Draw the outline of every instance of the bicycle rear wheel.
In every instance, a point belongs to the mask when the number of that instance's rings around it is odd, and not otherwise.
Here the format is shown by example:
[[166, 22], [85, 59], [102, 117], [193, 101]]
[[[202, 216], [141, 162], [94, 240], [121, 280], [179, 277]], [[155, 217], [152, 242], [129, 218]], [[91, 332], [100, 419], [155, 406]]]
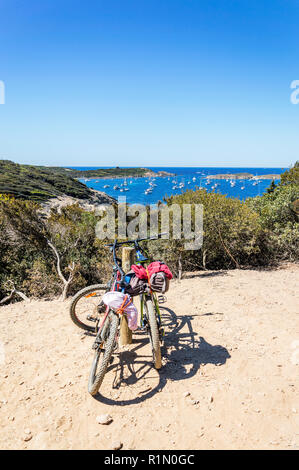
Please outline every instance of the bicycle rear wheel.
[[87, 287], [79, 291], [73, 298], [70, 305], [70, 315], [73, 322], [80, 328], [89, 331], [95, 331], [97, 323], [105, 313], [105, 306], [101, 299], [103, 295], [108, 289], [105, 284], [95, 284]]
[[145, 303], [147, 312], [149, 327], [149, 333], [152, 350], [154, 365], [155, 369], [159, 369], [162, 367], [161, 352], [159, 330], [157, 321], [157, 317], [154, 305], [151, 299], [147, 299]]
[[89, 377], [88, 388], [89, 393], [93, 396], [96, 395], [103, 381], [109, 363], [115, 346], [117, 330], [119, 323], [119, 319], [117, 315], [111, 311], [107, 317], [106, 322], [108, 321], [110, 325], [104, 325], [106, 331], [105, 336], [107, 339], [105, 343], [103, 349], [100, 345], [96, 351], [94, 356], [90, 373]]

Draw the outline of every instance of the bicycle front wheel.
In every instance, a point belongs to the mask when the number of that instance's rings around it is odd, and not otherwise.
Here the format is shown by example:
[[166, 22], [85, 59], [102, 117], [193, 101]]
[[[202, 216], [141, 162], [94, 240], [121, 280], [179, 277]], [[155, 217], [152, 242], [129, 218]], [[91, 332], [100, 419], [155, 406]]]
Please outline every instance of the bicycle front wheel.
[[161, 352], [159, 333], [159, 331], [156, 312], [153, 303], [151, 299], [147, 299], [146, 302], [146, 308], [148, 317], [149, 329], [149, 333], [152, 350], [154, 365], [156, 369], [160, 369], [162, 367]]
[[106, 321], [109, 321], [109, 325], [105, 326], [107, 339], [103, 349], [100, 347], [96, 350], [93, 361], [89, 377], [88, 388], [89, 393], [93, 396], [96, 395], [102, 383], [110, 361], [115, 346], [117, 330], [119, 322], [118, 316], [114, 313], [110, 312], [109, 316], [107, 317]]
[[105, 312], [106, 308], [102, 301], [102, 297], [109, 288], [104, 284], [96, 284], [84, 288], [77, 293], [73, 298], [70, 305], [70, 316], [75, 325], [82, 329], [89, 331], [95, 331], [97, 323], [98, 323]]

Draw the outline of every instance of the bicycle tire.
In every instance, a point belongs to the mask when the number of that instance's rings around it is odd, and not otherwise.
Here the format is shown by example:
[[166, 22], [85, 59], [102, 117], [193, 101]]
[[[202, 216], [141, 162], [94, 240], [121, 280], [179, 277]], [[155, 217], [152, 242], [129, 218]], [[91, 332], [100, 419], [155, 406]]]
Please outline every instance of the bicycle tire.
[[146, 307], [148, 315], [148, 319], [150, 331], [149, 332], [154, 364], [155, 369], [160, 369], [162, 366], [161, 352], [159, 332], [156, 316], [155, 309], [152, 300], [148, 299], [146, 302]]
[[94, 331], [95, 329], [94, 327], [85, 323], [80, 320], [76, 314], [76, 307], [80, 299], [86, 295], [93, 292], [93, 291], [102, 289], [104, 290], [108, 290], [107, 286], [104, 284], [95, 284], [97, 285], [92, 285], [82, 289], [73, 297], [69, 308], [70, 316], [75, 325], [82, 329], [83, 329], [87, 331]]
[[[100, 350], [96, 351], [93, 360], [89, 376], [88, 387], [88, 392], [93, 396], [97, 394], [103, 381], [110, 360], [114, 349], [115, 339], [119, 322], [119, 318], [116, 314], [111, 312], [107, 318], [109, 318], [111, 323], [108, 338], [105, 344], [105, 350]], [[100, 357], [102, 353], [103, 355], [102, 360], [100, 364], [99, 363]]]

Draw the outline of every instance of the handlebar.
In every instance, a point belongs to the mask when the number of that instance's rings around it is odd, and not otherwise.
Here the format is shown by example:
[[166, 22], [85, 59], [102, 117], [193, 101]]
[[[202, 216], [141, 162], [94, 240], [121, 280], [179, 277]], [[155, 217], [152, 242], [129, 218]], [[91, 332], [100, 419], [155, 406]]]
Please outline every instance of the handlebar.
[[110, 244], [106, 244], [105, 247], [117, 247], [122, 245], [131, 244], [135, 244], [141, 241], [152, 240], [156, 240], [160, 238], [164, 235], [165, 235], [169, 234], [166, 232], [162, 232], [164, 233], [161, 233], [157, 236], [150, 237], [146, 238], [137, 238], [132, 240], [128, 240], [123, 242], [118, 242], [116, 239], [114, 243]]
[[130, 244], [134, 244], [136, 248], [139, 248], [138, 243], [138, 242], [142, 241], [151, 240], [155, 240], [160, 239], [162, 235], [166, 235], [168, 233], [166, 232], [162, 233], [160, 233], [157, 237], [139, 238], [122, 242], [118, 242], [117, 239], [113, 242], [115, 243], [105, 245], [106, 247], [110, 247], [110, 249], [112, 252], [114, 264], [121, 276], [121, 278], [118, 282], [123, 286], [124, 282], [125, 273], [120, 265], [119, 266], [118, 260], [116, 254], [116, 248], [123, 245]]

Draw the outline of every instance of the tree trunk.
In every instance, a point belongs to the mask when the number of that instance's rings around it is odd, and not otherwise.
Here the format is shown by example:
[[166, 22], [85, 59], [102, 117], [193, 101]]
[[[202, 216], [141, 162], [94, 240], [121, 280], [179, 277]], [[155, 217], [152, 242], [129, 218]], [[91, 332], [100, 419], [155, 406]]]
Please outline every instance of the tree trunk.
[[0, 305], [2, 305], [11, 300], [17, 295], [21, 297], [24, 301], [30, 301], [30, 300], [25, 294], [20, 291], [19, 291], [14, 288], [13, 288], [10, 293], [10, 294], [5, 297], [0, 301]]
[[70, 265], [69, 264], [68, 268], [70, 272], [68, 279], [66, 279], [62, 272], [61, 267], [61, 258], [55, 246], [48, 240], [47, 239], [47, 243], [54, 253], [56, 258], [56, 265], [57, 273], [63, 284], [63, 288], [61, 296], [61, 300], [64, 301], [66, 300], [69, 287], [74, 277], [74, 271], [75, 267], [74, 262]]
[[179, 254], [178, 263], [178, 276], [179, 282], [182, 278], [182, 264], [181, 253]]

